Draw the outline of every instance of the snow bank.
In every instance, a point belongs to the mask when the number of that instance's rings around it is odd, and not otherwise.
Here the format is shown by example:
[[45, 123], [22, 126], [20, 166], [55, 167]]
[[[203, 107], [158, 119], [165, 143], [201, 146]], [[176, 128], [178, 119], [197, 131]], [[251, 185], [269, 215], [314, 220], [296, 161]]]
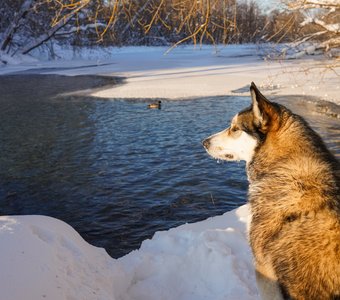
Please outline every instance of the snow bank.
[[157, 232], [151, 240], [144, 241], [140, 249], [129, 254], [118, 260], [122, 269], [128, 276], [128, 289], [122, 289], [118, 295], [118, 299], [154, 300], [158, 299], [167, 300], [176, 299], [180, 300], [233, 299], [257, 299], [257, 292], [251, 254], [247, 240], [246, 229], [248, 222], [248, 207], [244, 206], [236, 210], [226, 213], [222, 216], [214, 217], [198, 223], [184, 225], [164, 232]]
[[256, 286], [251, 253], [248, 244], [246, 230], [249, 220], [248, 207], [245, 205], [236, 210], [197, 223], [183, 225], [165, 232], [157, 232], [151, 240], [144, 241], [141, 248], [117, 260], [110, 258], [103, 249], [94, 247], [85, 242], [70, 226], [56, 219], [40, 216], [12, 216], [0, 217], [0, 283], [1, 297], [6, 300], [69, 299], [164, 300], [249, 299], [257, 299], [258, 295]]

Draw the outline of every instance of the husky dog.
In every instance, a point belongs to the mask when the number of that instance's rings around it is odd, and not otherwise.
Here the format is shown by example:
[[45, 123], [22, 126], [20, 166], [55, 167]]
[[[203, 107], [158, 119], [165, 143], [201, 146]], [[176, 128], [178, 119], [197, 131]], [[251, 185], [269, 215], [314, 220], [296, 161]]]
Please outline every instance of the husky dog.
[[309, 300], [340, 299], [340, 169], [339, 162], [328, 150], [319, 136], [311, 129], [304, 119], [281, 105], [268, 101], [252, 82], [250, 89], [253, 105], [238, 113], [232, 120], [230, 127], [204, 140], [203, 144], [208, 153], [213, 157], [220, 160], [245, 160], [249, 184], [249, 201], [252, 218], [249, 234], [251, 247], [254, 255], [257, 281], [262, 299], [284, 299]]

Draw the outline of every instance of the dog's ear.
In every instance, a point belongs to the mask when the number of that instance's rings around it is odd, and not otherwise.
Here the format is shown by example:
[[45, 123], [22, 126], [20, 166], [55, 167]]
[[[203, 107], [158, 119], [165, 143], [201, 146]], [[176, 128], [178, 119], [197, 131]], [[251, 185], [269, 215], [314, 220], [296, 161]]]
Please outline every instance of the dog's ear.
[[278, 115], [274, 105], [263, 95], [262, 94], [253, 82], [252, 82], [250, 87], [250, 91], [252, 100], [252, 109], [256, 126], [258, 126], [261, 131], [265, 133], [269, 130], [270, 125], [272, 121], [277, 119]]

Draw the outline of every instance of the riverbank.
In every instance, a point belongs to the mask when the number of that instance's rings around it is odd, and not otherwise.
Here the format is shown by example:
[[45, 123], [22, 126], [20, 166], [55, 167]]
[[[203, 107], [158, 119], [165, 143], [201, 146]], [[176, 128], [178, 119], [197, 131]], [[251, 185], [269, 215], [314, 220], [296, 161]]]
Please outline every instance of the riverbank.
[[56, 53], [64, 59], [56, 61], [25, 62], [0, 68], [0, 74], [22, 73], [57, 74], [69, 76], [82, 75], [99, 75], [125, 78], [124, 84], [95, 91], [93, 96], [111, 99], [110, 98], [184, 99], [211, 96], [238, 95], [248, 95], [247, 87], [253, 80], [268, 97], [287, 95], [297, 95], [314, 97], [330, 102], [340, 104], [340, 82], [339, 78], [340, 66], [322, 56], [311, 56], [306, 59], [274, 61], [264, 59], [265, 51], [257, 45], [230, 45], [225, 47], [218, 47], [218, 52], [213, 46], [204, 46], [198, 49], [191, 46], [179, 47], [166, 54], [167, 47], [130, 47], [92, 50], [91, 52], [85, 49], [76, 53]]

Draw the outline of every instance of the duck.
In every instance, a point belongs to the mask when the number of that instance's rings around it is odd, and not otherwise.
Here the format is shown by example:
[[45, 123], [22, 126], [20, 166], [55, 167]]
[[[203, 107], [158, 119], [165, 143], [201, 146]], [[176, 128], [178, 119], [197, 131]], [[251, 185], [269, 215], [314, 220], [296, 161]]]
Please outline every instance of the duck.
[[148, 108], [151, 109], [161, 109], [161, 101], [157, 101], [159, 102], [155, 102], [148, 105]]

